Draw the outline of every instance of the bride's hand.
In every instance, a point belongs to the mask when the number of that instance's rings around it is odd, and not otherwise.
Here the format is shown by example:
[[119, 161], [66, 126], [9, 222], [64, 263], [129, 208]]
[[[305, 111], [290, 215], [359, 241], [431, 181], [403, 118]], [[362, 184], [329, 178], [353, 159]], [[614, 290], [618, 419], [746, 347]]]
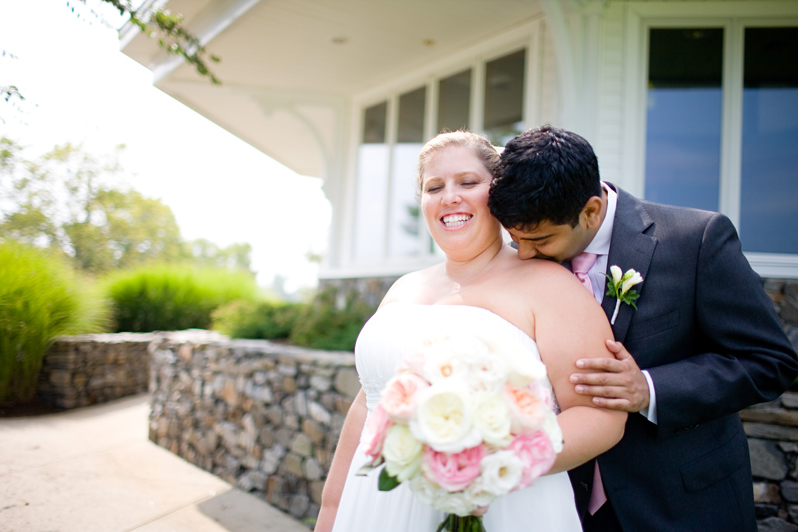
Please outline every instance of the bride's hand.
[[488, 511], [489, 507], [489, 506], [481, 506], [471, 512], [471, 515], [476, 516], [483, 516]]

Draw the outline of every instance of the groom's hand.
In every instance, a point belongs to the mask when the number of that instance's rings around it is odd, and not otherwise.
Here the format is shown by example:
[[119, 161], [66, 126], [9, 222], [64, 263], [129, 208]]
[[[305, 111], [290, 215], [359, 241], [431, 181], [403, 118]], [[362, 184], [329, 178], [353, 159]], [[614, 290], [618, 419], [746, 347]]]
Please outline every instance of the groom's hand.
[[575, 373], [570, 376], [570, 381], [576, 385], [575, 390], [578, 394], [593, 396], [592, 400], [593, 404], [605, 408], [630, 412], [638, 412], [649, 405], [649, 389], [646, 379], [633, 358], [620, 342], [606, 340], [607, 348], [616, 356], [612, 358], [602, 358], [580, 359], [576, 361], [576, 366], [581, 369], [596, 370], [596, 373]]

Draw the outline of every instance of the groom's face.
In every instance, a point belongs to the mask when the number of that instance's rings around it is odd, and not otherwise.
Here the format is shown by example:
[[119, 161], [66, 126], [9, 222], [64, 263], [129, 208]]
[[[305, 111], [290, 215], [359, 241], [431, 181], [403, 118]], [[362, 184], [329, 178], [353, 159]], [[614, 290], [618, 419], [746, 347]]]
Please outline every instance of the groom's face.
[[559, 225], [546, 220], [531, 228], [520, 229], [516, 228], [507, 228], [509, 233], [518, 246], [518, 256], [523, 260], [533, 258], [550, 260], [560, 263], [570, 259], [583, 252], [594, 238], [603, 221], [606, 211], [606, 192], [600, 197], [594, 196], [589, 199], [580, 214], [576, 225], [564, 224]]
[[544, 220], [536, 227], [530, 230], [508, 229], [509, 234], [518, 246], [518, 256], [523, 260], [534, 258], [550, 260], [560, 263], [577, 255], [585, 249], [593, 237], [580, 222], [574, 228], [569, 224], [556, 225]]

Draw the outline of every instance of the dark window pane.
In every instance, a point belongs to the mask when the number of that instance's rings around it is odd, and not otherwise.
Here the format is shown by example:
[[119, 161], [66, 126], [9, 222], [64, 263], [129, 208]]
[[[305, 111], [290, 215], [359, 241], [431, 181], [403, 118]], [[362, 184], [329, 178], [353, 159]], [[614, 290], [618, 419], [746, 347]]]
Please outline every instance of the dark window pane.
[[710, 210], [718, 210], [719, 197], [722, 94], [723, 29], [651, 29], [650, 34], [646, 145], [645, 197], [651, 201]]
[[484, 122], [484, 130], [493, 143], [502, 146], [513, 137], [524, 129], [523, 120], [523, 112], [525, 65], [525, 49], [486, 63]]
[[439, 85], [437, 132], [445, 130], [452, 131], [463, 129], [468, 129], [470, 116], [471, 74], [470, 69], [441, 80]]
[[426, 99], [426, 86], [400, 96], [399, 101], [399, 106], [397, 140], [400, 143], [416, 143], [424, 141], [424, 119]]
[[742, 158], [741, 163], [741, 197], [740, 230], [743, 249], [751, 252], [798, 253], [798, 127], [798, 28], [746, 28], [745, 34]]
[[382, 102], [365, 110], [365, 114], [363, 134], [363, 143], [368, 144], [374, 143], [381, 144], [385, 142], [386, 138], [387, 108], [387, 102]]

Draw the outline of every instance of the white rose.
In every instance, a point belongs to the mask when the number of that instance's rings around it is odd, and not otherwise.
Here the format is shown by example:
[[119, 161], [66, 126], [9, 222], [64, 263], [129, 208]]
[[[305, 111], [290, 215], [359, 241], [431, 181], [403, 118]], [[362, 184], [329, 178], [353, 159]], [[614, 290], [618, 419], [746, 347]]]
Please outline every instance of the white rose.
[[410, 480], [409, 485], [410, 489], [421, 502], [430, 506], [436, 507], [438, 500], [448, 492], [436, 484], [430, 481], [422, 474], [414, 477]]
[[499, 451], [483, 458], [481, 465], [481, 473], [480, 478], [483, 484], [483, 489], [497, 496], [502, 496], [510, 492], [518, 485], [521, 480], [524, 464], [512, 451]]
[[416, 415], [410, 422], [410, 427], [415, 437], [440, 452], [455, 453], [482, 443], [479, 431], [473, 427], [469, 386], [462, 380], [454, 378], [442, 380], [419, 393]]
[[543, 423], [542, 428], [551, 440], [555, 453], [560, 453], [563, 448], [563, 435], [558, 423], [557, 418], [554, 412], [549, 411], [546, 415]]
[[482, 477], [481, 476], [472, 481], [471, 483], [464, 491], [470, 500], [477, 506], [488, 506], [496, 499], [496, 495], [491, 491], [487, 489]]
[[473, 390], [480, 390], [497, 392], [501, 390], [508, 376], [507, 364], [503, 358], [489, 351], [471, 355], [467, 359], [470, 370], [468, 378], [468, 382]]
[[625, 277], [629, 276], [631, 272], [632, 275], [624, 280], [622, 284], [621, 290], [621, 294], [625, 294], [631, 287], [643, 281], [642, 277], [639, 273], [632, 269], [629, 269], [624, 276]]
[[461, 343], [452, 338], [446, 338], [441, 340], [432, 342], [423, 349], [424, 361], [422, 368], [422, 377], [432, 384], [451, 377], [466, 378], [469, 372], [469, 365], [462, 355], [462, 353], [459, 348]]
[[610, 267], [611, 274], [613, 280], [616, 285], [621, 282], [623, 275], [623, 273], [621, 269], [616, 265], [614, 265]]
[[506, 346], [501, 347], [497, 352], [504, 360], [508, 368], [508, 375], [507, 382], [518, 387], [524, 387], [535, 381], [546, 378], [546, 369], [540, 359], [536, 345], [532, 345], [525, 347], [510, 344]]
[[473, 424], [481, 433], [483, 441], [498, 447], [503, 447], [509, 444], [512, 438], [510, 431], [511, 427], [511, 417], [503, 396], [499, 393], [477, 392], [472, 399]]
[[398, 482], [403, 482], [415, 476], [420, 470], [423, 452], [423, 446], [413, 435], [407, 426], [397, 424], [388, 429], [383, 446], [383, 453], [388, 473], [397, 478]]
[[437, 509], [447, 513], [455, 514], [462, 517], [470, 515], [478, 506], [463, 492], [456, 492], [454, 493], [445, 493], [437, 502], [435, 506]]

